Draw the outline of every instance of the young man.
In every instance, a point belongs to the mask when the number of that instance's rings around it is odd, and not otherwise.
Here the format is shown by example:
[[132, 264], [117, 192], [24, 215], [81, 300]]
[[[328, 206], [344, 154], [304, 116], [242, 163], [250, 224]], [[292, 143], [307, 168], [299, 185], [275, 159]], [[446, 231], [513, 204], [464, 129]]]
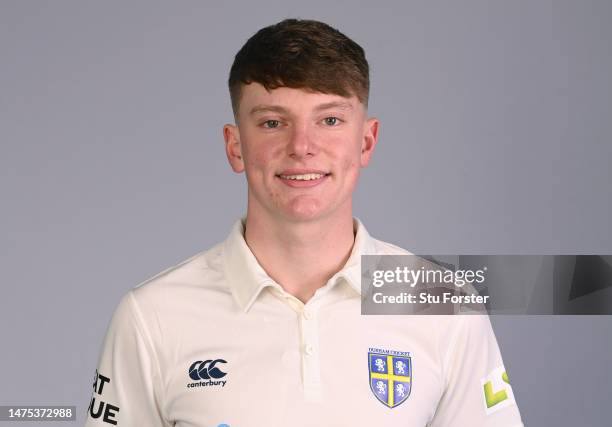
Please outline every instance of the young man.
[[367, 165], [377, 144], [379, 120], [367, 116], [369, 82], [368, 65], [361, 47], [327, 24], [306, 20], [286, 20], [257, 32], [238, 52], [230, 73], [229, 85], [236, 124], [223, 127], [228, 161], [235, 172], [246, 174], [248, 185], [248, 210], [224, 242], [158, 274], [127, 293], [113, 315], [96, 372], [86, 425], [153, 426], [405, 426], [522, 426], [493, 333], [487, 316], [361, 316], [360, 311], [360, 255], [365, 254], [409, 255], [408, 251], [370, 237], [363, 224], [352, 216], [352, 195], [361, 168]]

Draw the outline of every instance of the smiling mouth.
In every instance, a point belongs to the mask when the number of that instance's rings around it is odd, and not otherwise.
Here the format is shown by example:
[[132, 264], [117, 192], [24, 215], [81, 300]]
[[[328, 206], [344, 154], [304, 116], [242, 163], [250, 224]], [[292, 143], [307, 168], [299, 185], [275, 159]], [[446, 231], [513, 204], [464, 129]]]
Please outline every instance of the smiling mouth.
[[323, 178], [323, 177], [331, 175], [331, 173], [308, 173], [304, 174], [292, 174], [290, 175], [280, 174], [276, 176], [285, 180], [306, 181], [315, 180]]

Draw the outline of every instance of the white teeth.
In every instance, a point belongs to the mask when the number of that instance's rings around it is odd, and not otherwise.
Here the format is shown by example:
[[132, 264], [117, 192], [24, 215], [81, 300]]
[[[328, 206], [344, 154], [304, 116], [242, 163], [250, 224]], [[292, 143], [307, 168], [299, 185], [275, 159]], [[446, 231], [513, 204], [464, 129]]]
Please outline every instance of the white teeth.
[[296, 180], [311, 180], [318, 179], [324, 176], [323, 174], [312, 173], [310, 174], [290, 175], [281, 175], [279, 176], [283, 179]]

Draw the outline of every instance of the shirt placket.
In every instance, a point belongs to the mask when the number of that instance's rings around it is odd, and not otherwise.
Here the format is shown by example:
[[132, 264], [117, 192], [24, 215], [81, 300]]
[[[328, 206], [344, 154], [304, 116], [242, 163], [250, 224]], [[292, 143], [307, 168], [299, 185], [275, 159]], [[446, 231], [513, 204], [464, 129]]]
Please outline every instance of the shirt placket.
[[301, 377], [303, 386], [304, 396], [307, 400], [314, 401], [320, 401], [322, 398], [322, 393], [320, 367], [320, 358], [318, 329], [318, 305], [317, 298], [313, 298], [305, 305], [298, 299], [286, 293], [285, 298], [298, 317], [299, 331], [300, 337], [299, 344], [300, 346], [299, 351], [301, 362]]
[[299, 315], [300, 321], [301, 344], [302, 374], [303, 384], [305, 397], [309, 400], [317, 401], [322, 399], [320, 368], [320, 358], [317, 313], [318, 311], [316, 305], [308, 303], [302, 309]]

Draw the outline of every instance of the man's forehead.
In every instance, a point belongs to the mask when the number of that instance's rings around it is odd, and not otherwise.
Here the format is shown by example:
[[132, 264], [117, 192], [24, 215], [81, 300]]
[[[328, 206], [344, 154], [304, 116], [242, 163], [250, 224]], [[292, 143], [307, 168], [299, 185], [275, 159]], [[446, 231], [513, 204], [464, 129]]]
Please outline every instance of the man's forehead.
[[315, 111], [329, 109], [331, 108], [348, 112], [359, 110], [362, 105], [356, 96], [346, 97], [335, 94], [328, 94], [314, 91], [304, 88], [297, 88], [281, 87], [274, 89], [268, 90], [262, 85], [257, 82], [242, 86], [240, 104], [240, 110], [242, 114], [251, 115], [272, 111], [283, 112]]

